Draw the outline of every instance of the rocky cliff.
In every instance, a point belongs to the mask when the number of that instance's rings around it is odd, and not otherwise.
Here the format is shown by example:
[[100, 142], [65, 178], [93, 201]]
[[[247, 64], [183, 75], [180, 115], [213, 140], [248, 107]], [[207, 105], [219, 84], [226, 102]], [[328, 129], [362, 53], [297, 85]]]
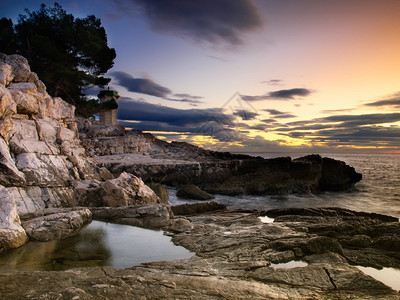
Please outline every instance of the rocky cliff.
[[[37, 222], [44, 222], [43, 216], [48, 208], [84, 206], [124, 206], [130, 204], [157, 203], [160, 199], [138, 178], [129, 174], [122, 174], [120, 178], [115, 179], [106, 169], [98, 167], [87, 155], [78, 136], [77, 124], [74, 113], [75, 107], [56, 97], [51, 97], [46, 91], [46, 87], [34, 72], [31, 72], [27, 60], [21, 56], [0, 54], [0, 221], [0, 250], [17, 247], [26, 242], [30, 233], [35, 231], [30, 224], [29, 231], [21, 225], [21, 220], [31, 219], [38, 216], [43, 218]], [[81, 209], [80, 214], [75, 211], [62, 212], [66, 217], [65, 221], [71, 229], [78, 229], [90, 220], [91, 213]], [[89, 200], [92, 193], [97, 193], [96, 202]], [[73, 222], [84, 215], [82, 222]]]

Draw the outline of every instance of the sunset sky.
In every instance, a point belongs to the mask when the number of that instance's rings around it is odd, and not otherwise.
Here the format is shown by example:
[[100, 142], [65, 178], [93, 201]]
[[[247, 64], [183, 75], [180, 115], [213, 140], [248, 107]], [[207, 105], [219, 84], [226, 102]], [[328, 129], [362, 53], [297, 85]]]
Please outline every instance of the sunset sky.
[[[61, 6], [76, 17], [85, 17], [91, 13], [101, 19], [108, 36], [109, 46], [115, 48], [117, 55], [114, 66], [107, 74], [112, 80], [109, 86], [120, 94], [118, 119], [121, 125], [154, 133], [158, 138], [190, 142], [211, 149], [246, 152], [327, 152], [350, 151], [400, 152], [400, 0], [346, 0], [332, 1], [310, 0], [198, 0], [93, 0], [69, 1], [59, 0]], [[23, 9], [38, 10], [42, 2], [51, 7], [54, 1], [20, 0], [1, 0], [0, 17], [12, 18], [15, 24]]]

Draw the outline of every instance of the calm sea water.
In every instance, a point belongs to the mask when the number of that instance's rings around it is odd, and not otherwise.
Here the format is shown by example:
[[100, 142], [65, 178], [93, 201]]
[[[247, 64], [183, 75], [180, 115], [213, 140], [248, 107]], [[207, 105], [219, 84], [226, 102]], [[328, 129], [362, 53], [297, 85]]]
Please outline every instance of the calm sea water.
[[[245, 195], [232, 197], [230, 196], [216, 195], [216, 201], [226, 205], [230, 209], [249, 209], [266, 210], [274, 208], [299, 207], [327, 207], [332, 206], [345, 208], [362, 211], [379, 213], [394, 216], [400, 218], [400, 154], [342, 154], [328, 153], [320, 156], [329, 157], [343, 161], [355, 168], [357, 172], [362, 173], [363, 179], [358, 183], [350, 191], [344, 192], [325, 192], [318, 194], [272, 196], [274, 195], [254, 196]], [[311, 153], [252, 153], [251, 155], [261, 156], [265, 158], [285, 157], [289, 155], [292, 159], [304, 156]], [[187, 200], [180, 199], [175, 196], [175, 189], [170, 189], [170, 203], [173, 205], [187, 203]]]

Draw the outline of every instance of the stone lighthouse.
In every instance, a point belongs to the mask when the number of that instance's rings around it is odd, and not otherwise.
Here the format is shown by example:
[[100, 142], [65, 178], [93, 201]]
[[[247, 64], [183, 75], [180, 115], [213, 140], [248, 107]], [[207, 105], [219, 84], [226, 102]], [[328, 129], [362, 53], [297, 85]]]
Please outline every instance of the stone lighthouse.
[[108, 89], [109, 90], [101, 90], [99, 94], [97, 95], [100, 101], [104, 106], [104, 110], [103, 108], [100, 112], [100, 120], [101, 124], [107, 125], [110, 126], [117, 125], [117, 104], [116, 104], [119, 98], [118, 92], [117, 91], [113, 91]]

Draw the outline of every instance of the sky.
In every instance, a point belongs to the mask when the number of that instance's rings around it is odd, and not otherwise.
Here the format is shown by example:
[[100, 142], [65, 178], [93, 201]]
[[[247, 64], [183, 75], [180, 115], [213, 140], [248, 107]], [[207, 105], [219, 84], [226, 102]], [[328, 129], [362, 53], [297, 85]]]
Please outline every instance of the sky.
[[[345, 0], [331, 1], [309, 0], [203, 0], [199, 1], [179, 0], [94, 0], [67, 1], [58, 0], [59, 4], [69, 13], [81, 18], [92, 15], [100, 18], [107, 33], [109, 46], [115, 49], [117, 54], [113, 68], [105, 75], [112, 78], [109, 87], [119, 93], [118, 121], [120, 125], [149, 132], [164, 140], [186, 141], [209, 149], [237, 152], [356, 152], [400, 153], [400, 0]], [[24, 7], [35, 12], [42, 2], [51, 8], [54, 1], [20, 0], [1, 0], [0, 17], [11, 18], [16, 24], [19, 14], [24, 14]], [[96, 95], [96, 89], [86, 93]]]

